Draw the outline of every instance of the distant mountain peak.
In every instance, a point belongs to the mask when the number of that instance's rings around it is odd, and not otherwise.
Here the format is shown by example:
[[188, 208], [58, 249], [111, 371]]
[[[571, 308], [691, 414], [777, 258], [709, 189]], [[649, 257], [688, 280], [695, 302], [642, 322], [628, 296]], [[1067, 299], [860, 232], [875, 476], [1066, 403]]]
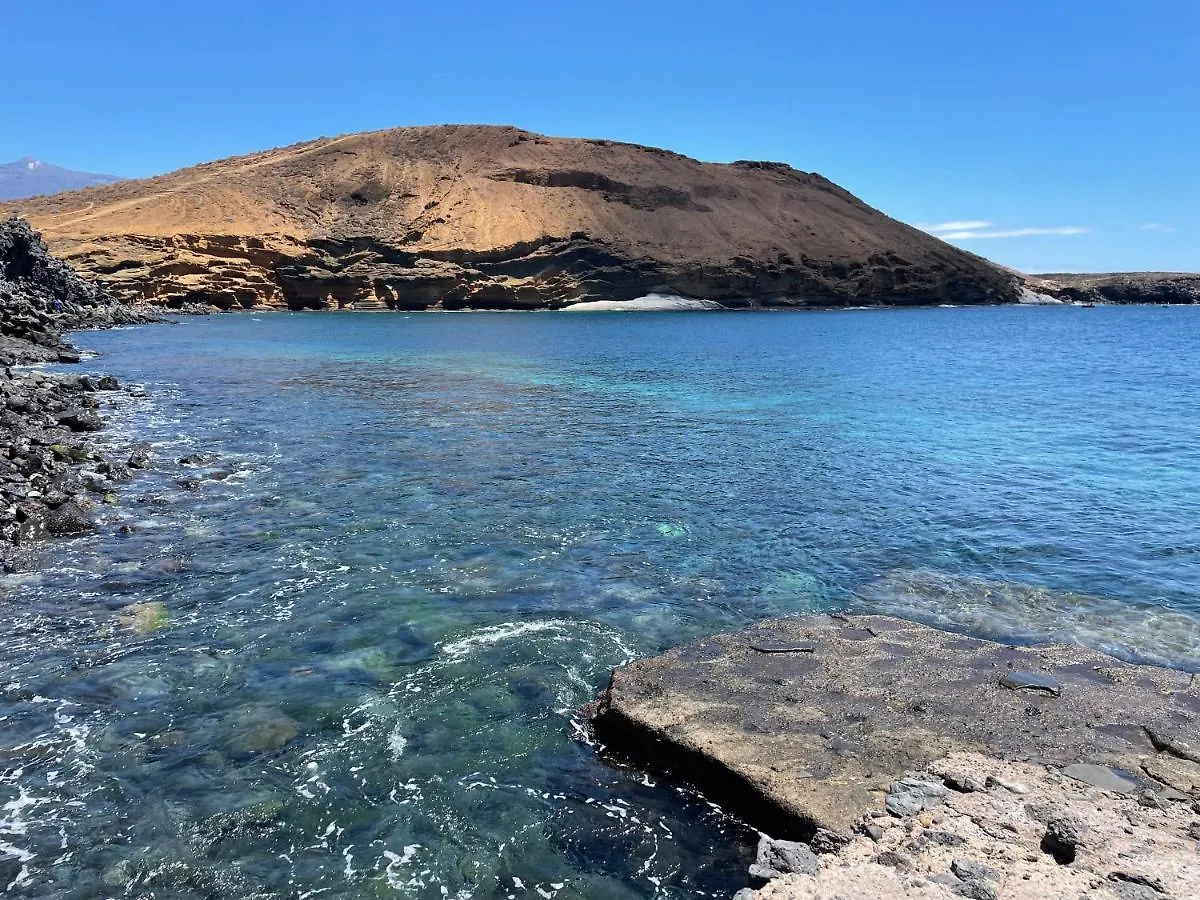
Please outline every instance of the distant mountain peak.
[[30, 156], [24, 156], [17, 160], [0, 165], [0, 200], [25, 198], [40, 195], [52, 194], [120, 181], [118, 176], [75, 171], [50, 164]]

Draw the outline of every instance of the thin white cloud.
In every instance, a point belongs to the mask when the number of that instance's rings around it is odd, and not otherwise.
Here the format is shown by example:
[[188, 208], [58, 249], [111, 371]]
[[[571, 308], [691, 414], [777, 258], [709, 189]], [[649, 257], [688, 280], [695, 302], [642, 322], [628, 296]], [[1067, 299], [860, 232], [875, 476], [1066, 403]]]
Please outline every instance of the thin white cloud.
[[988, 228], [993, 224], [989, 221], [977, 220], [958, 220], [935, 224], [919, 224], [914, 226], [929, 233], [956, 232], [967, 230], [975, 230]]
[[1065, 235], [1077, 235], [1090, 233], [1091, 229], [1074, 226], [1062, 227], [1029, 227], [1009, 230], [987, 231], [977, 231], [967, 230], [955, 232], [941, 233], [936, 236], [944, 240], [958, 240], [1004, 238], [1014, 238], [1034, 236]]
[[1164, 233], [1173, 233], [1177, 231], [1175, 227], [1159, 223], [1148, 223], [1140, 226], [1140, 230], [1147, 231], [1152, 231]]
[[994, 230], [992, 222], [984, 220], [962, 220], [933, 224], [919, 224], [915, 226], [943, 240], [951, 241], [979, 239], [991, 239], [1059, 235], [1076, 235], [1090, 233], [1091, 229], [1075, 226], [1047, 227], [1028, 227], [1004, 230]]

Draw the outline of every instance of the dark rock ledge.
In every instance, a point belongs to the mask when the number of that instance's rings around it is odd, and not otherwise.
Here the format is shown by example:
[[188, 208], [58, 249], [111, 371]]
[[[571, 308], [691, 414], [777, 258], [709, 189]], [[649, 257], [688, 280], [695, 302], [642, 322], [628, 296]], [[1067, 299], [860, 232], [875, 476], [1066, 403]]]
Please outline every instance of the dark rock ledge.
[[[1013, 647], [951, 634], [903, 620], [879, 616], [818, 616], [767, 621], [742, 632], [715, 637], [619, 668], [588, 712], [595, 736], [611, 759], [657, 770], [693, 786], [767, 835], [752, 872], [761, 897], [1045, 897], [1200, 897], [1200, 679], [1186, 672], [1132, 664], [1076, 646]], [[788, 840], [816, 851], [815, 863]]]
[[6, 572], [20, 566], [19, 549], [41, 538], [82, 533], [94, 527], [97, 504], [112, 500], [116, 483], [129, 479], [134, 469], [149, 463], [144, 448], [118, 460], [105, 455], [91, 437], [105, 425], [98, 411], [100, 394], [120, 389], [115, 379], [106, 376], [62, 375], [12, 369], [17, 363], [79, 362], [83, 355], [61, 337], [65, 329], [105, 327], [158, 320], [151, 312], [119, 303], [99, 288], [80, 279], [68, 265], [50, 255], [39, 235], [22, 220], [11, 217], [0, 224], [0, 563]]

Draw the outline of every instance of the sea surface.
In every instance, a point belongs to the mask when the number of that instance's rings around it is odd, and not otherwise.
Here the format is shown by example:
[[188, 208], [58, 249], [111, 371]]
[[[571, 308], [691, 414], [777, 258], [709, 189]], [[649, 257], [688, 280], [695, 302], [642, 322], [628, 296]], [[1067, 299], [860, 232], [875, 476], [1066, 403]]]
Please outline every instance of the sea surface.
[[155, 466], [118, 490], [96, 535], [44, 546], [38, 571], [0, 579], [0, 876], [18, 895], [40, 897], [726, 898], [744, 884], [753, 835], [688, 790], [604, 762], [583, 735], [578, 712], [622, 662], [769, 616], [827, 610], [878, 610], [1006, 640], [1071, 639], [1128, 657], [1200, 670], [1200, 308], [1003, 308], [803, 313], [246, 314], [79, 335], [77, 343], [102, 355], [84, 365], [136, 389], [109, 399], [111, 444], [152, 443]]

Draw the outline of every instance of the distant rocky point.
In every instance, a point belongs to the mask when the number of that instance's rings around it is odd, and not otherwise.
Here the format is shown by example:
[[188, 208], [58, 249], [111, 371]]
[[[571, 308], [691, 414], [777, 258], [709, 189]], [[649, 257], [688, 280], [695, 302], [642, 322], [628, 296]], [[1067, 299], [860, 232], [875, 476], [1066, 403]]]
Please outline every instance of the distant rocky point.
[[1026, 277], [1026, 281], [1032, 289], [1046, 292], [1064, 301], [1081, 303], [1094, 302], [1125, 304], [1149, 303], [1170, 304], [1189, 304], [1200, 303], [1200, 273], [1182, 273], [1138, 272], [1133, 273], [1083, 274], [1052, 273]]
[[13, 162], [0, 165], [0, 200], [11, 200], [58, 193], [94, 186], [114, 183], [121, 180], [118, 176], [73, 171], [28, 157], [24, 157]]
[[198, 302], [222, 308], [527, 309], [564, 307], [581, 302], [626, 301], [654, 294], [712, 301], [724, 306], [835, 306], [1012, 303], [1021, 295], [1014, 274], [880, 213], [822, 176], [767, 162], [703, 163], [669, 151], [605, 140], [549, 138], [513, 127], [437, 126], [348, 135], [206, 164], [165, 175], [7, 205], [41, 229], [52, 249], [121, 298], [152, 300], [174, 308]]

